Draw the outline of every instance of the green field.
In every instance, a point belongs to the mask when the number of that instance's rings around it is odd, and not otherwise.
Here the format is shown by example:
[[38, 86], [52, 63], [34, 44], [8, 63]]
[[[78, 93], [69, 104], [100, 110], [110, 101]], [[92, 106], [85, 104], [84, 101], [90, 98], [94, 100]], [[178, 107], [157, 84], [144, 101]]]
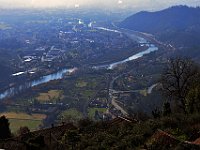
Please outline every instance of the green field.
[[42, 120], [46, 118], [46, 115], [42, 114], [32, 114], [30, 115], [22, 112], [18, 113], [14, 112], [4, 112], [6, 113], [1, 113], [0, 116], [1, 116], [5, 115], [9, 120], [10, 124], [10, 128], [12, 133], [16, 133], [17, 130], [21, 127], [27, 126], [31, 131], [34, 130], [38, 129], [39, 125], [42, 125]]
[[62, 112], [59, 116], [59, 119], [63, 119], [65, 121], [77, 121], [83, 118], [83, 117], [82, 113], [77, 110], [78, 109], [72, 108], [67, 110], [66, 110]]
[[104, 113], [108, 110], [105, 108], [89, 108], [88, 111], [88, 117], [92, 119], [94, 119], [95, 114], [96, 110], [101, 113]]
[[94, 96], [96, 91], [89, 90], [85, 90], [80, 92], [84, 98], [88, 99], [89, 97], [93, 97]]
[[40, 93], [38, 97], [36, 99], [40, 102], [55, 102], [60, 99], [62, 99], [63, 93], [63, 91], [61, 90], [51, 90], [46, 93]]
[[146, 89], [142, 90], [140, 90], [139, 93], [144, 96], [146, 97], [147, 95], [148, 94]]
[[15, 119], [9, 119], [11, 132], [14, 133], [18, 132], [16, 131], [19, 130], [20, 127], [24, 127], [27, 126], [31, 131], [36, 130], [37, 130], [40, 125], [42, 125], [42, 120], [29, 120]]
[[86, 87], [88, 83], [84, 81], [80, 80], [78, 82], [77, 80], [76, 87], [80, 88], [85, 87]]

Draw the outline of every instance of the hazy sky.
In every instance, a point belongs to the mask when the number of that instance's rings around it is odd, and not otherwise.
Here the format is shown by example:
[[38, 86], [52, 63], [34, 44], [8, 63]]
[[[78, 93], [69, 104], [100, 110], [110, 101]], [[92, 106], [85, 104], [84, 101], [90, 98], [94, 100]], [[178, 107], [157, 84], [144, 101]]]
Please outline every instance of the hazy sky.
[[91, 7], [110, 8], [132, 8], [138, 10], [144, 10], [144, 9], [148, 10], [152, 10], [165, 8], [174, 5], [183, 5], [196, 6], [200, 6], [200, 0], [0, 0], [0, 7], [7, 8], [33, 8], [44, 8], [49, 7], [47, 8], [56, 7], [67, 7], [71, 8], [78, 7], [82, 8], [87, 7]]

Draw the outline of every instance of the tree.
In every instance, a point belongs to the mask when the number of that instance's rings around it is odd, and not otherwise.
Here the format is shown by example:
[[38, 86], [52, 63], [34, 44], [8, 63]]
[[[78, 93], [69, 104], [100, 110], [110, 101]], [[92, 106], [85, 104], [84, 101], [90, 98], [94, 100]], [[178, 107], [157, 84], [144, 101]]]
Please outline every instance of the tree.
[[163, 106], [163, 116], [167, 116], [171, 114], [171, 107], [169, 102], [165, 102]]
[[65, 142], [66, 142], [70, 145], [72, 146], [72, 150], [76, 149], [76, 146], [77, 144], [80, 140], [80, 136], [76, 130], [71, 130], [67, 131], [67, 132], [64, 137]]
[[11, 137], [11, 132], [9, 127], [9, 123], [8, 119], [4, 116], [1, 116], [0, 119], [0, 139], [6, 139]]
[[161, 116], [161, 112], [157, 106], [152, 112], [153, 117], [156, 119], [156, 118], [160, 118]]
[[174, 100], [176, 106], [177, 106], [183, 110], [186, 114], [186, 107], [187, 103], [186, 101], [186, 97], [190, 89], [198, 77], [199, 75], [199, 71], [197, 66], [190, 60], [188, 59], [179, 58], [175, 59], [172, 59], [170, 60], [165, 72], [163, 73], [161, 82], [163, 87], [164, 94], [168, 96], [170, 99]]
[[200, 83], [197, 83], [199, 84], [190, 89], [187, 95], [186, 99], [187, 105], [186, 104], [187, 112], [191, 113], [195, 113], [195, 112], [199, 113], [200, 111]]
[[24, 127], [19, 127], [21, 128], [17, 131], [18, 135], [22, 135], [26, 134], [30, 132], [30, 129], [26, 126]]

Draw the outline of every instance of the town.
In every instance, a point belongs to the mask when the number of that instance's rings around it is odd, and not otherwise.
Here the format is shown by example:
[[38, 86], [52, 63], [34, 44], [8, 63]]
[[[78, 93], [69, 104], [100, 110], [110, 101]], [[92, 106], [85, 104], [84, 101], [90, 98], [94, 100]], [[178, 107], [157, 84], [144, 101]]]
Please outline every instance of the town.
[[[2, 28], [0, 34], [0, 41], [8, 41], [6, 42], [0, 42], [1, 48], [7, 50], [8, 56], [12, 55], [12, 58], [7, 61], [10, 66], [10, 71], [3, 73], [7, 74], [6, 79], [0, 81], [1, 114], [5, 114], [9, 119], [11, 123], [11, 128], [14, 133], [22, 126], [27, 126], [32, 130], [49, 126], [53, 123], [58, 124], [63, 121], [76, 122], [82, 118], [89, 118], [93, 120], [110, 120], [119, 116], [126, 116], [131, 113], [137, 116], [137, 112], [145, 109], [145, 113], [149, 113], [153, 109], [155, 104], [162, 105], [162, 101], [158, 103], [161, 98], [157, 99], [151, 104], [146, 103], [150, 98], [155, 97], [154, 88], [158, 88], [157, 84], [158, 74], [162, 68], [162, 64], [168, 60], [165, 57], [168, 50], [172, 49], [168, 44], [157, 41], [154, 37], [118, 28], [113, 22], [99, 21], [88, 19], [63, 16], [49, 17], [48, 13], [47, 15], [42, 14], [33, 19], [28, 19], [19, 17], [20, 21], [10, 22], [2, 22]], [[154, 67], [154, 70], [142, 69], [143, 68]], [[12, 48], [16, 48], [14, 53]], [[147, 78], [152, 79], [147, 82]]]

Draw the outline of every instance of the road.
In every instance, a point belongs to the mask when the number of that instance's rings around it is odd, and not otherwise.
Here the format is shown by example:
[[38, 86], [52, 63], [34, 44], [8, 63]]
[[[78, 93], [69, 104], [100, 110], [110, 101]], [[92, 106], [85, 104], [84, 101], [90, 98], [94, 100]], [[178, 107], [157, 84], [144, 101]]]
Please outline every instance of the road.
[[155, 83], [157, 84], [154, 84], [148, 88], [147, 93], [150, 94], [152, 93], [152, 90], [159, 84]]
[[[120, 74], [111, 80], [113, 81], [110, 82], [109, 89], [109, 104], [113, 105], [117, 110], [120, 110], [123, 115], [126, 116], [128, 115], [127, 111], [118, 104], [116, 98], [118, 98], [114, 96], [114, 94], [121, 93], [128, 93], [126, 92], [131, 93], [138, 92], [141, 90], [127, 91], [118, 91], [114, 90], [113, 85], [116, 80], [126, 74], [130, 72], [129, 70], [129, 72], [121, 74]], [[132, 40], [135, 40], [134, 36], [136, 35], [145, 39], [148, 39], [146, 40], [151, 42], [152, 43], [156, 43], [154, 44], [161, 46], [159, 47], [164, 47], [165, 49], [169, 49], [168, 45], [159, 41], [156, 39], [151, 35], [144, 33], [131, 30], [126, 29], [122, 29], [117, 27], [113, 24], [113, 26], [117, 28], [117, 30], [121, 31], [122, 32], [129, 36]], [[147, 93], [150, 94], [151, 94], [153, 89], [158, 85], [156, 84], [153, 85], [147, 89]], [[175, 48], [171, 46], [171, 50], [172, 49], [174, 50]], [[131, 36], [132, 34], [134, 35], [133, 37]]]
[[124, 116], [128, 116], [128, 112], [127, 114], [126, 110], [124, 110], [121, 106], [120, 107], [116, 101], [116, 97], [114, 96], [113, 95], [113, 91], [116, 91], [113, 89], [113, 85], [116, 80], [126, 74], [127, 73], [122, 73], [124, 74], [121, 74], [112, 79], [111, 83], [110, 81], [109, 90], [109, 100], [110, 102], [109, 103], [113, 105], [116, 109], [121, 111], [121, 112]]
[[[126, 74], [127, 73], [122, 73], [124, 74], [121, 74], [114, 78], [112, 80], [110, 83], [109, 90], [109, 94], [110, 104], [112, 104], [116, 109], [121, 111], [121, 112], [124, 116], [128, 116], [128, 115], [127, 111], [118, 104], [119, 102], [117, 99], [116, 101], [117, 97], [113, 95], [115, 94], [119, 94], [128, 93], [136, 93], [142, 91], [140, 90], [121, 91], [118, 91], [114, 90], [113, 85], [116, 80]], [[157, 84], [154, 84], [147, 89], [147, 93], [150, 94], [152, 93], [152, 90], [159, 84], [155, 83]]]
[[164, 43], [165, 42], [162, 42], [157, 39], [156, 39], [154, 35], [148, 33], [142, 32], [137, 31], [123, 28], [119, 28], [119, 27], [114, 24], [116, 23], [111, 22], [113, 23], [111, 23], [113, 27], [119, 31], [124, 33], [134, 40], [136, 40], [131, 36], [133, 33], [134, 37], [136, 35], [145, 39], [148, 41], [150, 41], [150, 43], [155, 44], [158, 46], [165, 48], [163, 49], [176, 50], [176, 49], [173, 45]]

